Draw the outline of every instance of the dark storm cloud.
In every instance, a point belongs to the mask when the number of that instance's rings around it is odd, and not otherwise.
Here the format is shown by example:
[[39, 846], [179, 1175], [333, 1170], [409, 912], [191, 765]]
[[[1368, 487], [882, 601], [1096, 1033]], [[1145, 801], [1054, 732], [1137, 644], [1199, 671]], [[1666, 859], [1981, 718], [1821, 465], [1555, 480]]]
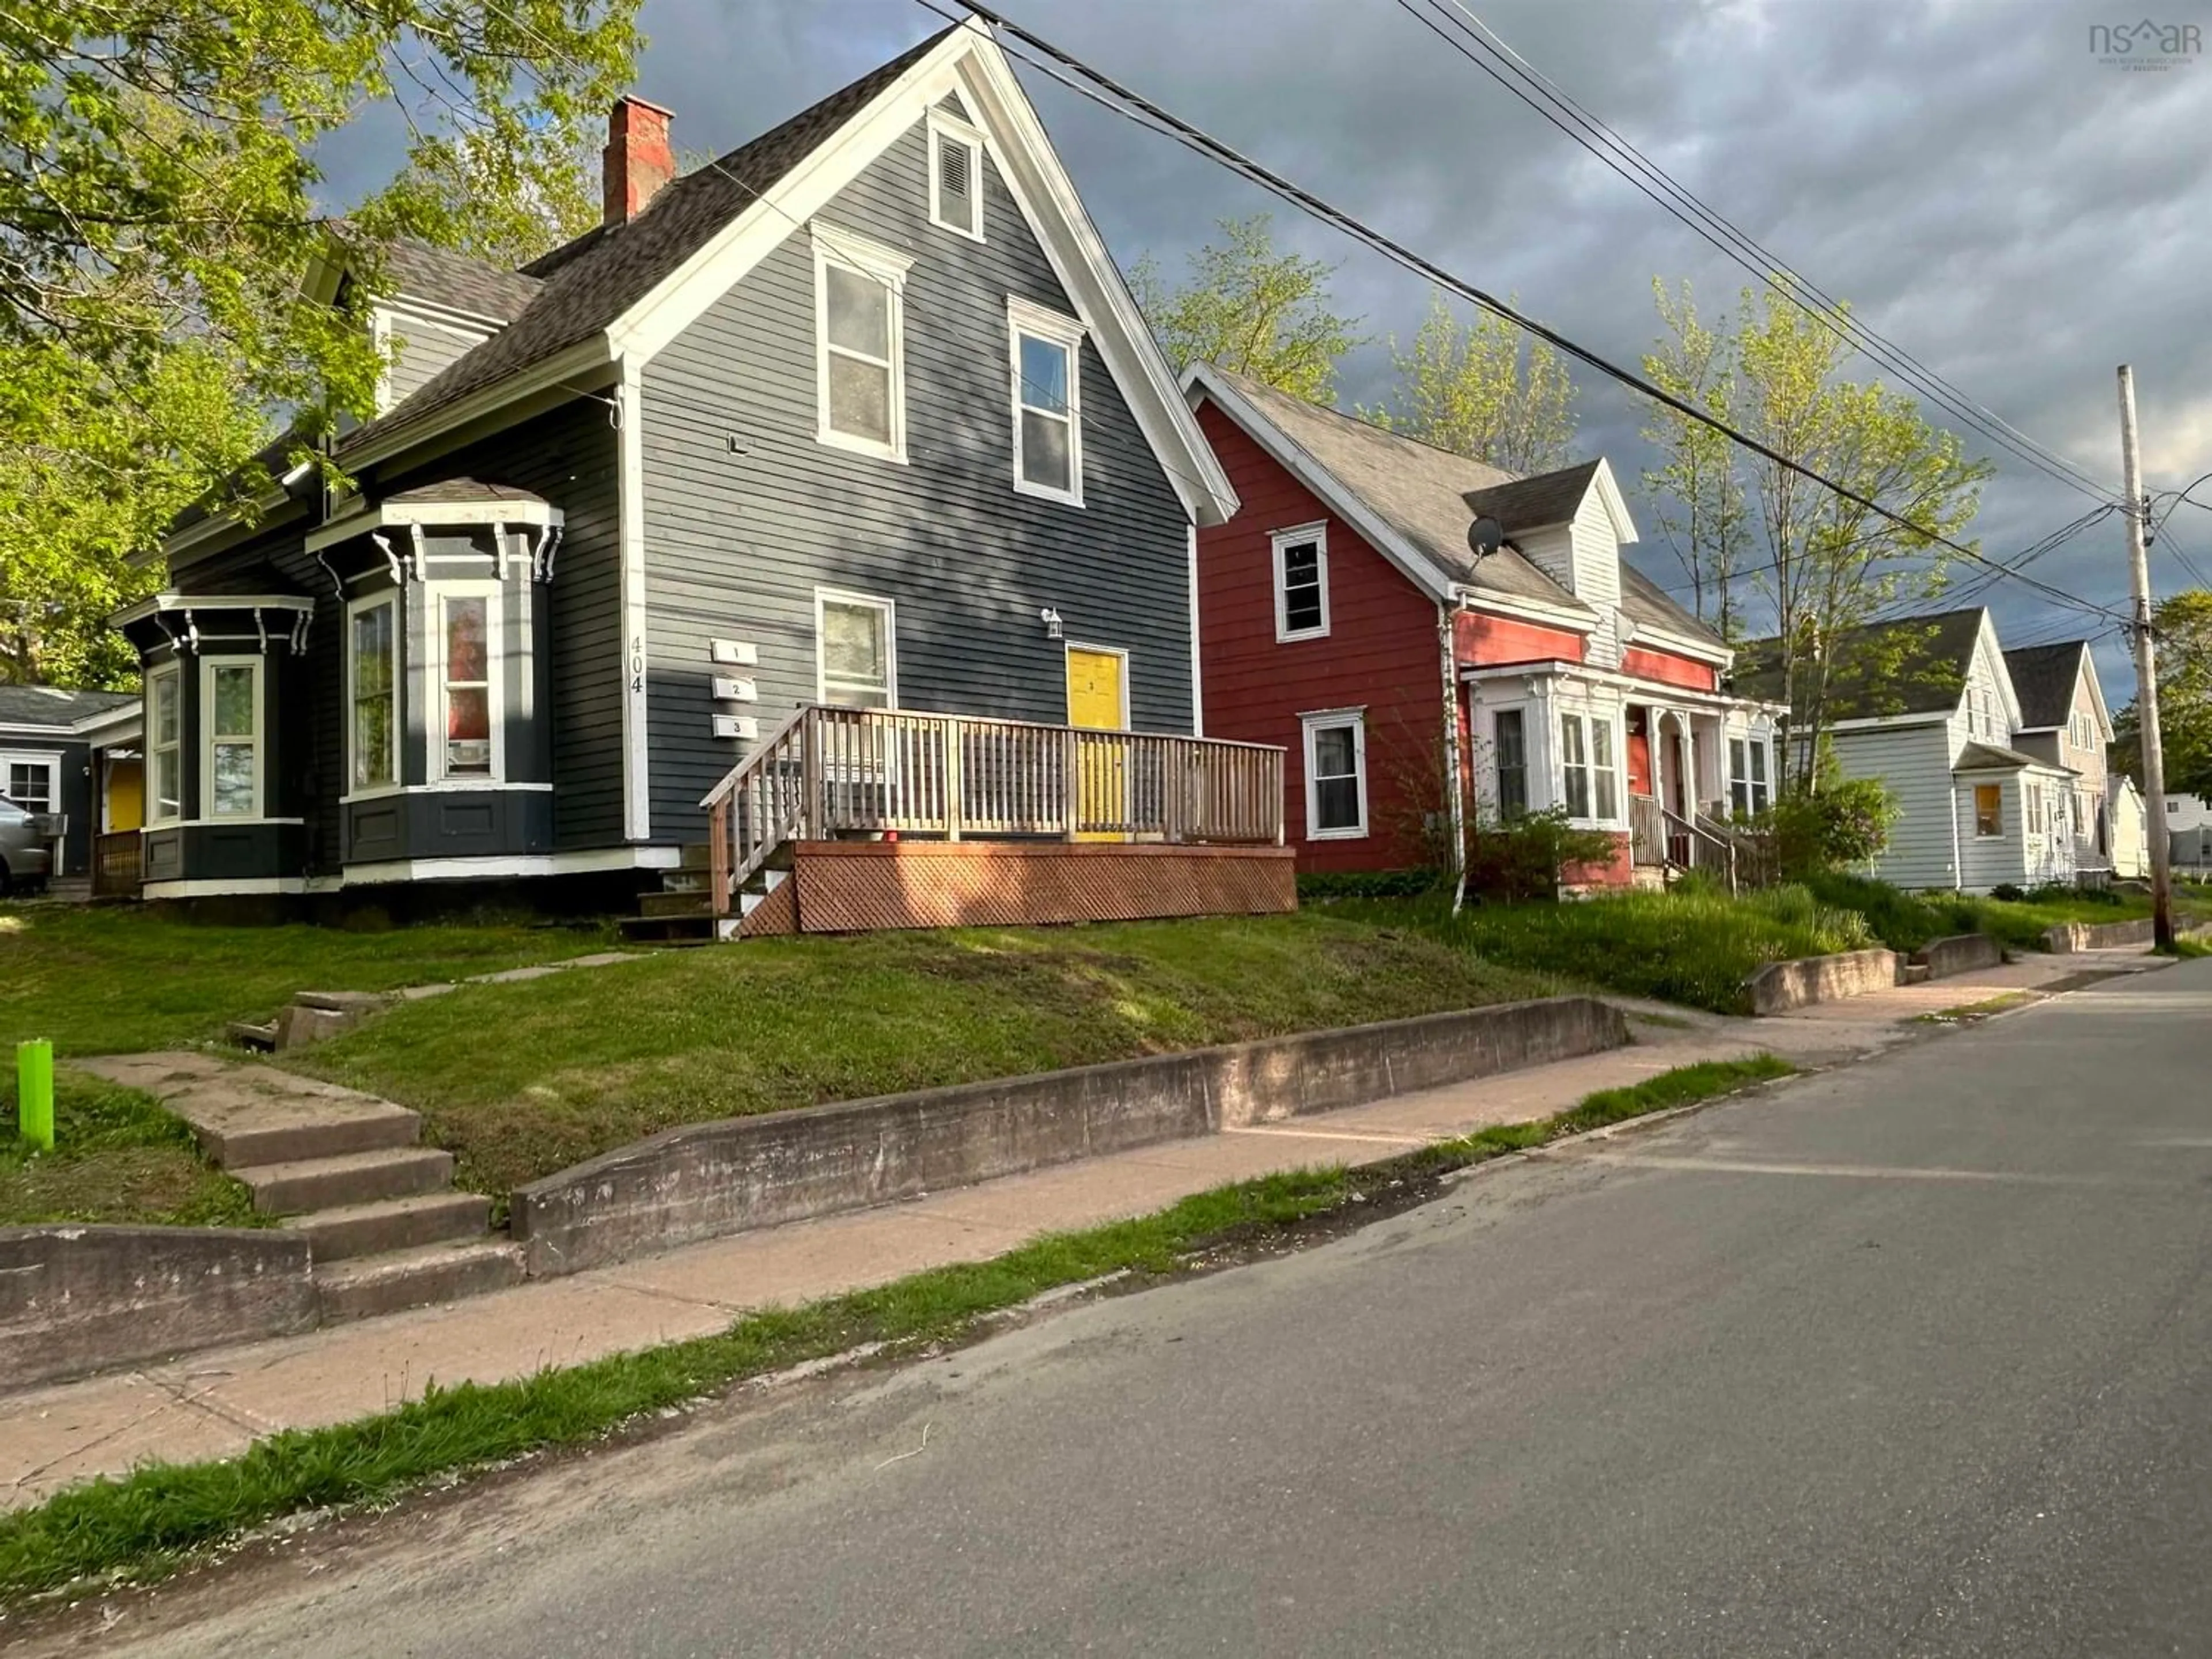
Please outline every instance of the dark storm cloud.
[[[2069, 5], [1929, 3], [1929, 0], [1755, 0], [1663, 7], [1654, 0], [1492, 0], [1476, 9], [1514, 46], [1721, 211], [1930, 366], [2101, 480], [2118, 482], [2112, 366], [2136, 365], [2150, 483], [2171, 488], [2212, 467], [2212, 60], [2147, 75], [2100, 65], [2089, 46], [2096, 9]], [[1632, 362], [1652, 338], [1651, 276], [1690, 277], [1710, 308], [1729, 306], [1748, 276], [1384, 0], [1002, 0], [1010, 13], [1237, 146], [1604, 353]], [[722, 151], [942, 24], [914, 0], [647, 0], [641, 91], [676, 108], [680, 143]], [[1220, 216], [1270, 205], [1252, 188], [1024, 71], [1031, 93], [1110, 245], [1125, 264], [1152, 251], [1174, 270]], [[1336, 294], [1376, 336], [1411, 333], [1427, 300], [1421, 286], [1379, 258], [1282, 210], [1278, 228], [1302, 249], [1341, 263]], [[1977, 531], [1993, 554], [2023, 547], [2092, 504], [1999, 450]], [[2038, 574], [2103, 604], [2126, 591], [2118, 532], [2109, 524], [2041, 561]], [[1632, 401], [1582, 374], [1583, 447], [1608, 454], [1632, 488], [1645, 461]], [[1992, 596], [2002, 625], [2024, 638], [2065, 622], [2040, 598], [2005, 583]], [[1346, 365], [1346, 402], [1380, 396], [1389, 364], [1379, 338]], [[2182, 509], [2175, 537], [2211, 569], [2212, 516]], [[2116, 702], [2125, 694], [2113, 641], [2100, 652]], [[2170, 10], [2212, 35], [2212, 14], [2192, 0]], [[1644, 562], [1664, 582], [1680, 576], [1654, 544]]]

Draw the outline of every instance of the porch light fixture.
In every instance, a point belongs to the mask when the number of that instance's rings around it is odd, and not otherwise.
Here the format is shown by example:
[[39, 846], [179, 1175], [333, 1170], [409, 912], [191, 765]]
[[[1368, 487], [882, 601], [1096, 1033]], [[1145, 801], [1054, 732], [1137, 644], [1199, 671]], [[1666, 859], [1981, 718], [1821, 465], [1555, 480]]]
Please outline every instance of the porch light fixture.
[[1046, 636], [1049, 641], [1061, 641], [1065, 635], [1063, 620], [1055, 609], [1047, 606], [1040, 610], [1039, 617], [1045, 628]]

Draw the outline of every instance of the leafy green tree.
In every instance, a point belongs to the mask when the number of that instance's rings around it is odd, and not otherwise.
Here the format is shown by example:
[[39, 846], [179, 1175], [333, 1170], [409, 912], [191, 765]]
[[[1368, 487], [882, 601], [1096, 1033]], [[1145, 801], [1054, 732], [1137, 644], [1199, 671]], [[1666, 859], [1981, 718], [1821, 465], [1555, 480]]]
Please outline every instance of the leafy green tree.
[[1168, 289], [1149, 254], [1130, 273], [1131, 288], [1147, 320], [1178, 372], [1203, 361], [1324, 406], [1334, 402], [1335, 369], [1341, 356], [1364, 341], [1356, 331], [1360, 320], [1334, 313], [1329, 305], [1333, 265], [1275, 247], [1270, 215], [1263, 213], [1243, 219], [1224, 218], [1218, 222], [1223, 240], [1207, 244], [1189, 258], [1190, 280], [1180, 288]]
[[1484, 313], [1463, 325], [1438, 292], [1408, 351], [1401, 352], [1392, 340], [1392, 357], [1399, 379], [1390, 406], [1359, 411], [1378, 425], [1516, 474], [1534, 474], [1565, 465], [1576, 425], [1572, 407], [1575, 390], [1563, 357], [1547, 343], [1526, 337], [1515, 325]]
[[[0, 12], [0, 673], [98, 680], [113, 671], [94, 612], [151, 577], [123, 570], [120, 552], [143, 545], [175, 509], [228, 478], [273, 425], [294, 434], [295, 459], [316, 455], [319, 440], [373, 408], [380, 360], [359, 313], [379, 283], [374, 248], [398, 234], [507, 259], [544, 247], [580, 224], [589, 199], [589, 125], [629, 79], [639, 43], [635, 0], [196, 0], [166, 7], [134, 0], [54, 0]], [[411, 133], [398, 176], [345, 216], [362, 277], [343, 310], [303, 301], [300, 279], [332, 232], [316, 157], [370, 108], [398, 106]], [[266, 481], [250, 468], [234, 484], [246, 500]]]
[[[1644, 471], [1644, 486], [1656, 505], [1656, 521], [1689, 580], [1692, 613], [1732, 641], [1739, 631], [1735, 580], [1751, 544], [1753, 528], [1743, 483], [1730, 441], [1709, 427], [1655, 404], [1641, 433], [1661, 455], [1661, 465]], [[1735, 340], [1730, 336], [1700, 324], [1687, 282], [1676, 296], [1656, 277], [1653, 293], [1664, 331], [1659, 348], [1642, 359], [1644, 376], [1662, 390], [1722, 420], [1730, 418], [1736, 395]]]
[[[1949, 554], [1938, 538], [1958, 541], [1972, 523], [1990, 465], [1966, 456], [1956, 434], [1929, 424], [1911, 397], [1844, 376], [1851, 349], [1838, 328], [1848, 308], [1830, 312], [1771, 289], [1743, 292], [1737, 318], [1718, 326], [1725, 338], [1726, 398], [1715, 411], [1773, 451], [1881, 505], [1905, 523], [1861, 506], [1784, 465], [1748, 452], [1730, 453], [1730, 476], [1741, 480], [1752, 520], [1747, 567], [1730, 562], [1775, 639], [1782, 693], [1796, 716], [1784, 757], [1784, 779], [1818, 790], [1812, 761], [1826, 726], [1828, 679], [1865, 624], [1886, 613], [1934, 599], [1945, 586]], [[1669, 336], [1658, 356], [1699, 362], [1698, 325], [1686, 302], [1669, 306], [1662, 289], [1660, 314]], [[1687, 475], [1691, 418], [1660, 408], [1649, 428], [1673, 470]], [[1678, 497], [1672, 510], [1686, 518], [1688, 507]]]
[[[2197, 587], [2172, 594], [2157, 603], [2153, 611], [2165, 783], [2168, 792], [2212, 797], [2212, 591]], [[2142, 783], [2139, 708], [2132, 701], [2114, 718], [2115, 737], [2110, 759], [2113, 769]]]

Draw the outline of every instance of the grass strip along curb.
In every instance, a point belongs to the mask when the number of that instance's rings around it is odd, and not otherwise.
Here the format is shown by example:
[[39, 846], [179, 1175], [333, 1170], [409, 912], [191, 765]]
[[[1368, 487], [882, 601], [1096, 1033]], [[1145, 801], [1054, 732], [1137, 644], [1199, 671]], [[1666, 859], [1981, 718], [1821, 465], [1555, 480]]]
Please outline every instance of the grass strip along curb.
[[345, 1425], [276, 1433], [230, 1461], [148, 1467], [66, 1490], [36, 1507], [0, 1516], [0, 1608], [95, 1577], [118, 1583], [157, 1578], [204, 1550], [289, 1514], [388, 1500], [435, 1478], [599, 1438], [630, 1421], [765, 1374], [873, 1344], [900, 1351], [979, 1334], [985, 1319], [1056, 1288], [1122, 1273], [1163, 1277], [1189, 1270], [1199, 1254], [1281, 1231], [1383, 1191], [1602, 1127], [1711, 1098], [1794, 1071], [1785, 1060], [1762, 1056], [1683, 1066], [1628, 1087], [1603, 1091], [1549, 1118], [1491, 1127], [1375, 1164], [1285, 1172], [1200, 1193], [1153, 1215], [1037, 1240], [988, 1261], [934, 1268], [878, 1288], [743, 1316], [728, 1331], [499, 1383], [433, 1388], [414, 1403]]

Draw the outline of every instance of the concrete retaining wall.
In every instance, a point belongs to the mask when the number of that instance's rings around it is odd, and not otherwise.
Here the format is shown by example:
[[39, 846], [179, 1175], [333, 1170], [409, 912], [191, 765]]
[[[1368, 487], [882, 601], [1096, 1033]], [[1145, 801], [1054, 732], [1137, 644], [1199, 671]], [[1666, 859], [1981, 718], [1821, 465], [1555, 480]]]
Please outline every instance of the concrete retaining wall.
[[1629, 1039], [1623, 1013], [1591, 998], [1568, 998], [1492, 1007], [689, 1127], [664, 1133], [515, 1190], [511, 1225], [532, 1275], [561, 1274], [719, 1235], [895, 1200], [1060, 1163], [1273, 1119], [1354, 1105], [1406, 1092], [1619, 1047]]
[[282, 1231], [64, 1225], [0, 1228], [0, 1389], [23, 1387], [226, 1343], [294, 1334], [313, 1328], [319, 1312], [306, 1235]]
[[1927, 967], [1929, 979], [1941, 979], [1997, 966], [2003, 961], [2002, 947], [1993, 936], [1978, 933], [1933, 940], [1911, 953], [1911, 963]]
[[1901, 957], [1887, 949], [1871, 949], [1770, 963], [1747, 977], [1744, 982], [1743, 1011], [1754, 1016], [1779, 1015], [1814, 1003], [1851, 997], [1902, 983]]
[[2064, 953], [2140, 945], [2148, 947], [2154, 941], [2154, 924], [2150, 918], [2104, 924], [2069, 923], [2058, 925], [2045, 931], [2041, 947], [2048, 952]]

